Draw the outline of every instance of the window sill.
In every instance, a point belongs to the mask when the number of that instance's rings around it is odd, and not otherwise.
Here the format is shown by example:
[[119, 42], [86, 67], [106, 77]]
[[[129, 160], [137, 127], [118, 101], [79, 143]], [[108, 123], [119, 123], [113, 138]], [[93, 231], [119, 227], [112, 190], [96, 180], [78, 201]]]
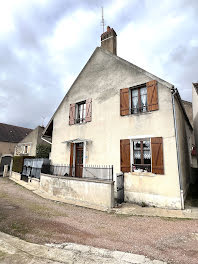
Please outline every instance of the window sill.
[[153, 112], [150, 111], [145, 112], [131, 113], [128, 115], [133, 116], [135, 116], [133, 115], [137, 116], [150, 114]]
[[153, 177], [158, 175], [151, 172], [132, 172], [130, 173], [134, 176], [146, 176]]

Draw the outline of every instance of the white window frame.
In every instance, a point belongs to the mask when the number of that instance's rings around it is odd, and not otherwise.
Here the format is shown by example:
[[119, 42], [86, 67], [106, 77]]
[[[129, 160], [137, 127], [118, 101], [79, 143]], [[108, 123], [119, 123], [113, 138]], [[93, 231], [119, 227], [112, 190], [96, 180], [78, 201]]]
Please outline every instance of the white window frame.
[[[75, 114], [76, 112], [75, 117], [75, 122], [76, 124], [80, 124], [85, 123], [86, 115], [86, 100], [82, 101], [81, 101], [75, 104]], [[80, 121], [79, 119], [79, 122], [77, 122], [78, 118], [79, 110], [79, 106], [81, 105], [85, 105], [85, 109], [84, 107], [82, 113], [82, 119], [84, 120]], [[83, 116], [84, 114], [85, 111], [85, 116]]]
[[[142, 84], [136, 85], [129, 88], [129, 102], [130, 114], [133, 115], [142, 114], [149, 113], [149, 112], [148, 110], [144, 112], [142, 111], [143, 112], [138, 111], [137, 113], [132, 113], [132, 90], [144, 88], [148, 87], [146, 85], [146, 83], [144, 83]], [[147, 108], [148, 106], [148, 92], [147, 94]]]
[[130, 163], [131, 172], [133, 172], [132, 164], [134, 164], [133, 146], [133, 141], [138, 140], [148, 140], [150, 141], [150, 145], [151, 161], [151, 173], [152, 171], [152, 151], [151, 142], [151, 138], [155, 136], [147, 135], [143, 135], [139, 136], [129, 137], [130, 141], [130, 159], [131, 165]]

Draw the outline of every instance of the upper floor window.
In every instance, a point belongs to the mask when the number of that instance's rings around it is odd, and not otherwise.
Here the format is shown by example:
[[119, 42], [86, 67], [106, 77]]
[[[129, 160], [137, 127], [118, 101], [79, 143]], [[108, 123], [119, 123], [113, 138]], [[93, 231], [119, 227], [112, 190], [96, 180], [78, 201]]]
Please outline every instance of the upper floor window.
[[24, 154], [27, 154], [28, 152], [28, 146], [26, 144], [24, 147]]
[[142, 112], [146, 112], [147, 110], [147, 90], [146, 86], [143, 86], [138, 88], [132, 89], [131, 90], [131, 114], [136, 113]]
[[86, 114], [86, 101], [82, 101], [84, 102], [80, 102], [76, 104], [76, 118], [75, 123], [81, 123], [85, 122]]
[[73, 125], [77, 123], [83, 123], [90, 122], [92, 118], [92, 99], [87, 99], [87, 100], [76, 103], [70, 104], [69, 117], [69, 125]]
[[120, 114], [121, 116], [125, 116], [130, 114], [141, 113], [149, 111], [154, 111], [159, 109], [158, 100], [158, 87], [157, 82], [155, 79], [144, 84], [128, 88], [124, 88], [120, 90]]

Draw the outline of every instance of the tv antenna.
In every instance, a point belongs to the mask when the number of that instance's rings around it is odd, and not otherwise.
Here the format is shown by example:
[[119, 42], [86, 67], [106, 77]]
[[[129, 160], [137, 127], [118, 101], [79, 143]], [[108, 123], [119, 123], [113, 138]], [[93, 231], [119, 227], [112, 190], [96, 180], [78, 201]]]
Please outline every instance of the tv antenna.
[[104, 14], [103, 7], [101, 7], [102, 15], [101, 23], [103, 30], [103, 34], [104, 32], [104, 25], [105, 27]]
[[46, 117], [45, 116], [41, 116], [42, 118], [42, 127], [44, 127], [44, 121]]

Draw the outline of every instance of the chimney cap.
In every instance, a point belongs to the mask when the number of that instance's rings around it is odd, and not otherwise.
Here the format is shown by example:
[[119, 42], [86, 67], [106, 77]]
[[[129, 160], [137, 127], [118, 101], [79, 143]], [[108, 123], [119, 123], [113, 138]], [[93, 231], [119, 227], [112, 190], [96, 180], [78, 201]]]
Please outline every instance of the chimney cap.
[[112, 35], [117, 36], [116, 31], [115, 33], [114, 29], [109, 26], [107, 26], [107, 31], [101, 34], [101, 40], [103, 40], [105, 36], [105, 38], [106, 38], [108, 34], [114, 34]]

